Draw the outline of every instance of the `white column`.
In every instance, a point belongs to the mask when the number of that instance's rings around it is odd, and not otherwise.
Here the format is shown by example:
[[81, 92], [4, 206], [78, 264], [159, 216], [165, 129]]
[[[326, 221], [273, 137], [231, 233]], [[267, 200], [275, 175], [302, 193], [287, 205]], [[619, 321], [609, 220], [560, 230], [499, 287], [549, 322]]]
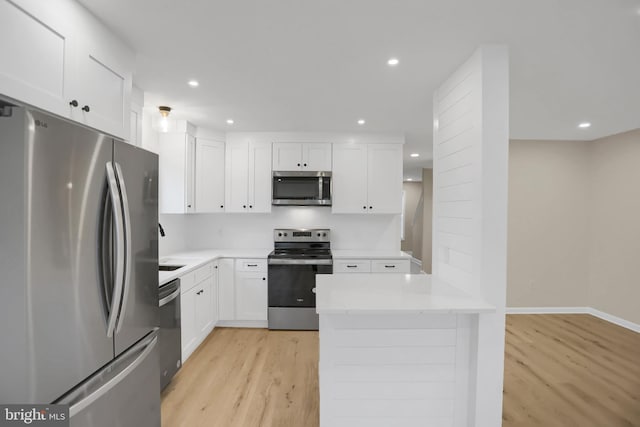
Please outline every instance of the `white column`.
[[505, 46], [490, 45], [481, 47], [437, 89], [434, 95], [434, 145], [433, 248], [433, 275], [497, 307], [495, 314], [480, 314], [477, 323], [476, 358], [470, 367], [469, 419], [460, 425], [487, 427], [501, 426], [504, 351], [506, 288], [506, 260], [509, 94], [508, 52]]

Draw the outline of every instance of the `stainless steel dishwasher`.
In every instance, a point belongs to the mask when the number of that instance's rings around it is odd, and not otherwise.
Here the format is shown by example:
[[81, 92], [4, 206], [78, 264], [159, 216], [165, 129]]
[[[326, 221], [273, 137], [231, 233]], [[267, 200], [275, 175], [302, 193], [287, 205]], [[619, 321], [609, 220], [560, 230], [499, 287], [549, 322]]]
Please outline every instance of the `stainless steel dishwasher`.
[[166, 387], [181, 366], [181, 324], [180, 301], [180, 280], [176, 279], [159, 287], [160, 327], [159, 337], [160, 367], [160, 376], [161, 390]]

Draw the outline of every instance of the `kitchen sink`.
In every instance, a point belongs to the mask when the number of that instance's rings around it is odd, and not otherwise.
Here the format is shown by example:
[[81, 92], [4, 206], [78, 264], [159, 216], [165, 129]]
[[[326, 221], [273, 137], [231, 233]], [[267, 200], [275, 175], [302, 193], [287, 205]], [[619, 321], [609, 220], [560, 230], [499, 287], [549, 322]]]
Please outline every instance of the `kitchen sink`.
[[183, 265], [159, 265], [159, 271], [174, 271], [183, 267], [185, 266]]

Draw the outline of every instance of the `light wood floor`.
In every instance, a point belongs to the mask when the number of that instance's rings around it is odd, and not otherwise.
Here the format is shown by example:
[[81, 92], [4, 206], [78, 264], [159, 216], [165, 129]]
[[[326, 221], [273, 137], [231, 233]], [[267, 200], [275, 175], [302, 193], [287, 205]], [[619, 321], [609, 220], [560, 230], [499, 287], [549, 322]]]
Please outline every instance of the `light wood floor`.
[[591, 316], [590, 315], [513, 315], [507, 316], [503, 418], [503, 427], [540, 426], [560, 426], [599, 427], [640, 426], [640, 335]]
[[[640, 335], [587, 315], [509, 315], [507, 319], [503, 427], [572, 427], [599, 427], [640, 426]], [[318, 384], [317, 380], [318, 336], [316, 332], [270, 331], [262, 329], [239, 329], [219, 328], [214, 331], [187, 362], [163, 394], [162, 407], [163, 427], [318, 427]]]

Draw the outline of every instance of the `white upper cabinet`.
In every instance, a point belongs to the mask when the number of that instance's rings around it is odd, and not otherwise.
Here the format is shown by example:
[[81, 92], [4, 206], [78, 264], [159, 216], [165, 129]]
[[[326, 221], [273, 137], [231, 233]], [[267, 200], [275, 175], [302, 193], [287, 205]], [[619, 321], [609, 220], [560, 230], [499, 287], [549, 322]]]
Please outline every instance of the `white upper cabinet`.
[[249, 142], [238, 142], [240, 143], [227, 144], [226, 151], [225, 192], [226, 212], [244, 212], [267, 213], [271, 211], [271, 145]]
[[125, 139], [129, 139], [130, 113], [130, 102], [132, 86], [132, 71], [135, 58], [134, 53], [114, 36], [92, 15], [75, 1], [69, 0], [46, 2], [35, 0], [0, 0], [0, 28], [4, 29], [0, 42], [0, 93], [59, 115], [63, 116]]
[[368, 149], [367, 162], [368, 166], [367, 181], [368, 209], [370, 213], [393, 214], [400, 214], [402, 211], [402, 181], [403, 177], [402, 154], [402, 146], [398, 144], [369, 144]]
[[327, 143], [273, 143], [273, 163], [272, 167], [274, 171], [331, 171], [331, 144]]
[[398, 144], [335, 144], [333, 148], [333, 182], [332, 213], [352, 213], [397, 214], [401, 213], [402, 205], [402, 146]]
[[195, 159], [195, 212], [200, 213], [204, 213], [223, 212], [225, 201], [225, 143], [201, 138], [197, 138], [196, 142]]
[[195, 155], [196, 149], [195, 138], [189, 133], [160, 133], [159, 138], [159, 171], [160, 213], [190, 213], [195, 212]]
[[332, 213], [366, 213], [368, 209], [367, 200], [367, 144], [335, 144], [333, 148], [332, 197]]

